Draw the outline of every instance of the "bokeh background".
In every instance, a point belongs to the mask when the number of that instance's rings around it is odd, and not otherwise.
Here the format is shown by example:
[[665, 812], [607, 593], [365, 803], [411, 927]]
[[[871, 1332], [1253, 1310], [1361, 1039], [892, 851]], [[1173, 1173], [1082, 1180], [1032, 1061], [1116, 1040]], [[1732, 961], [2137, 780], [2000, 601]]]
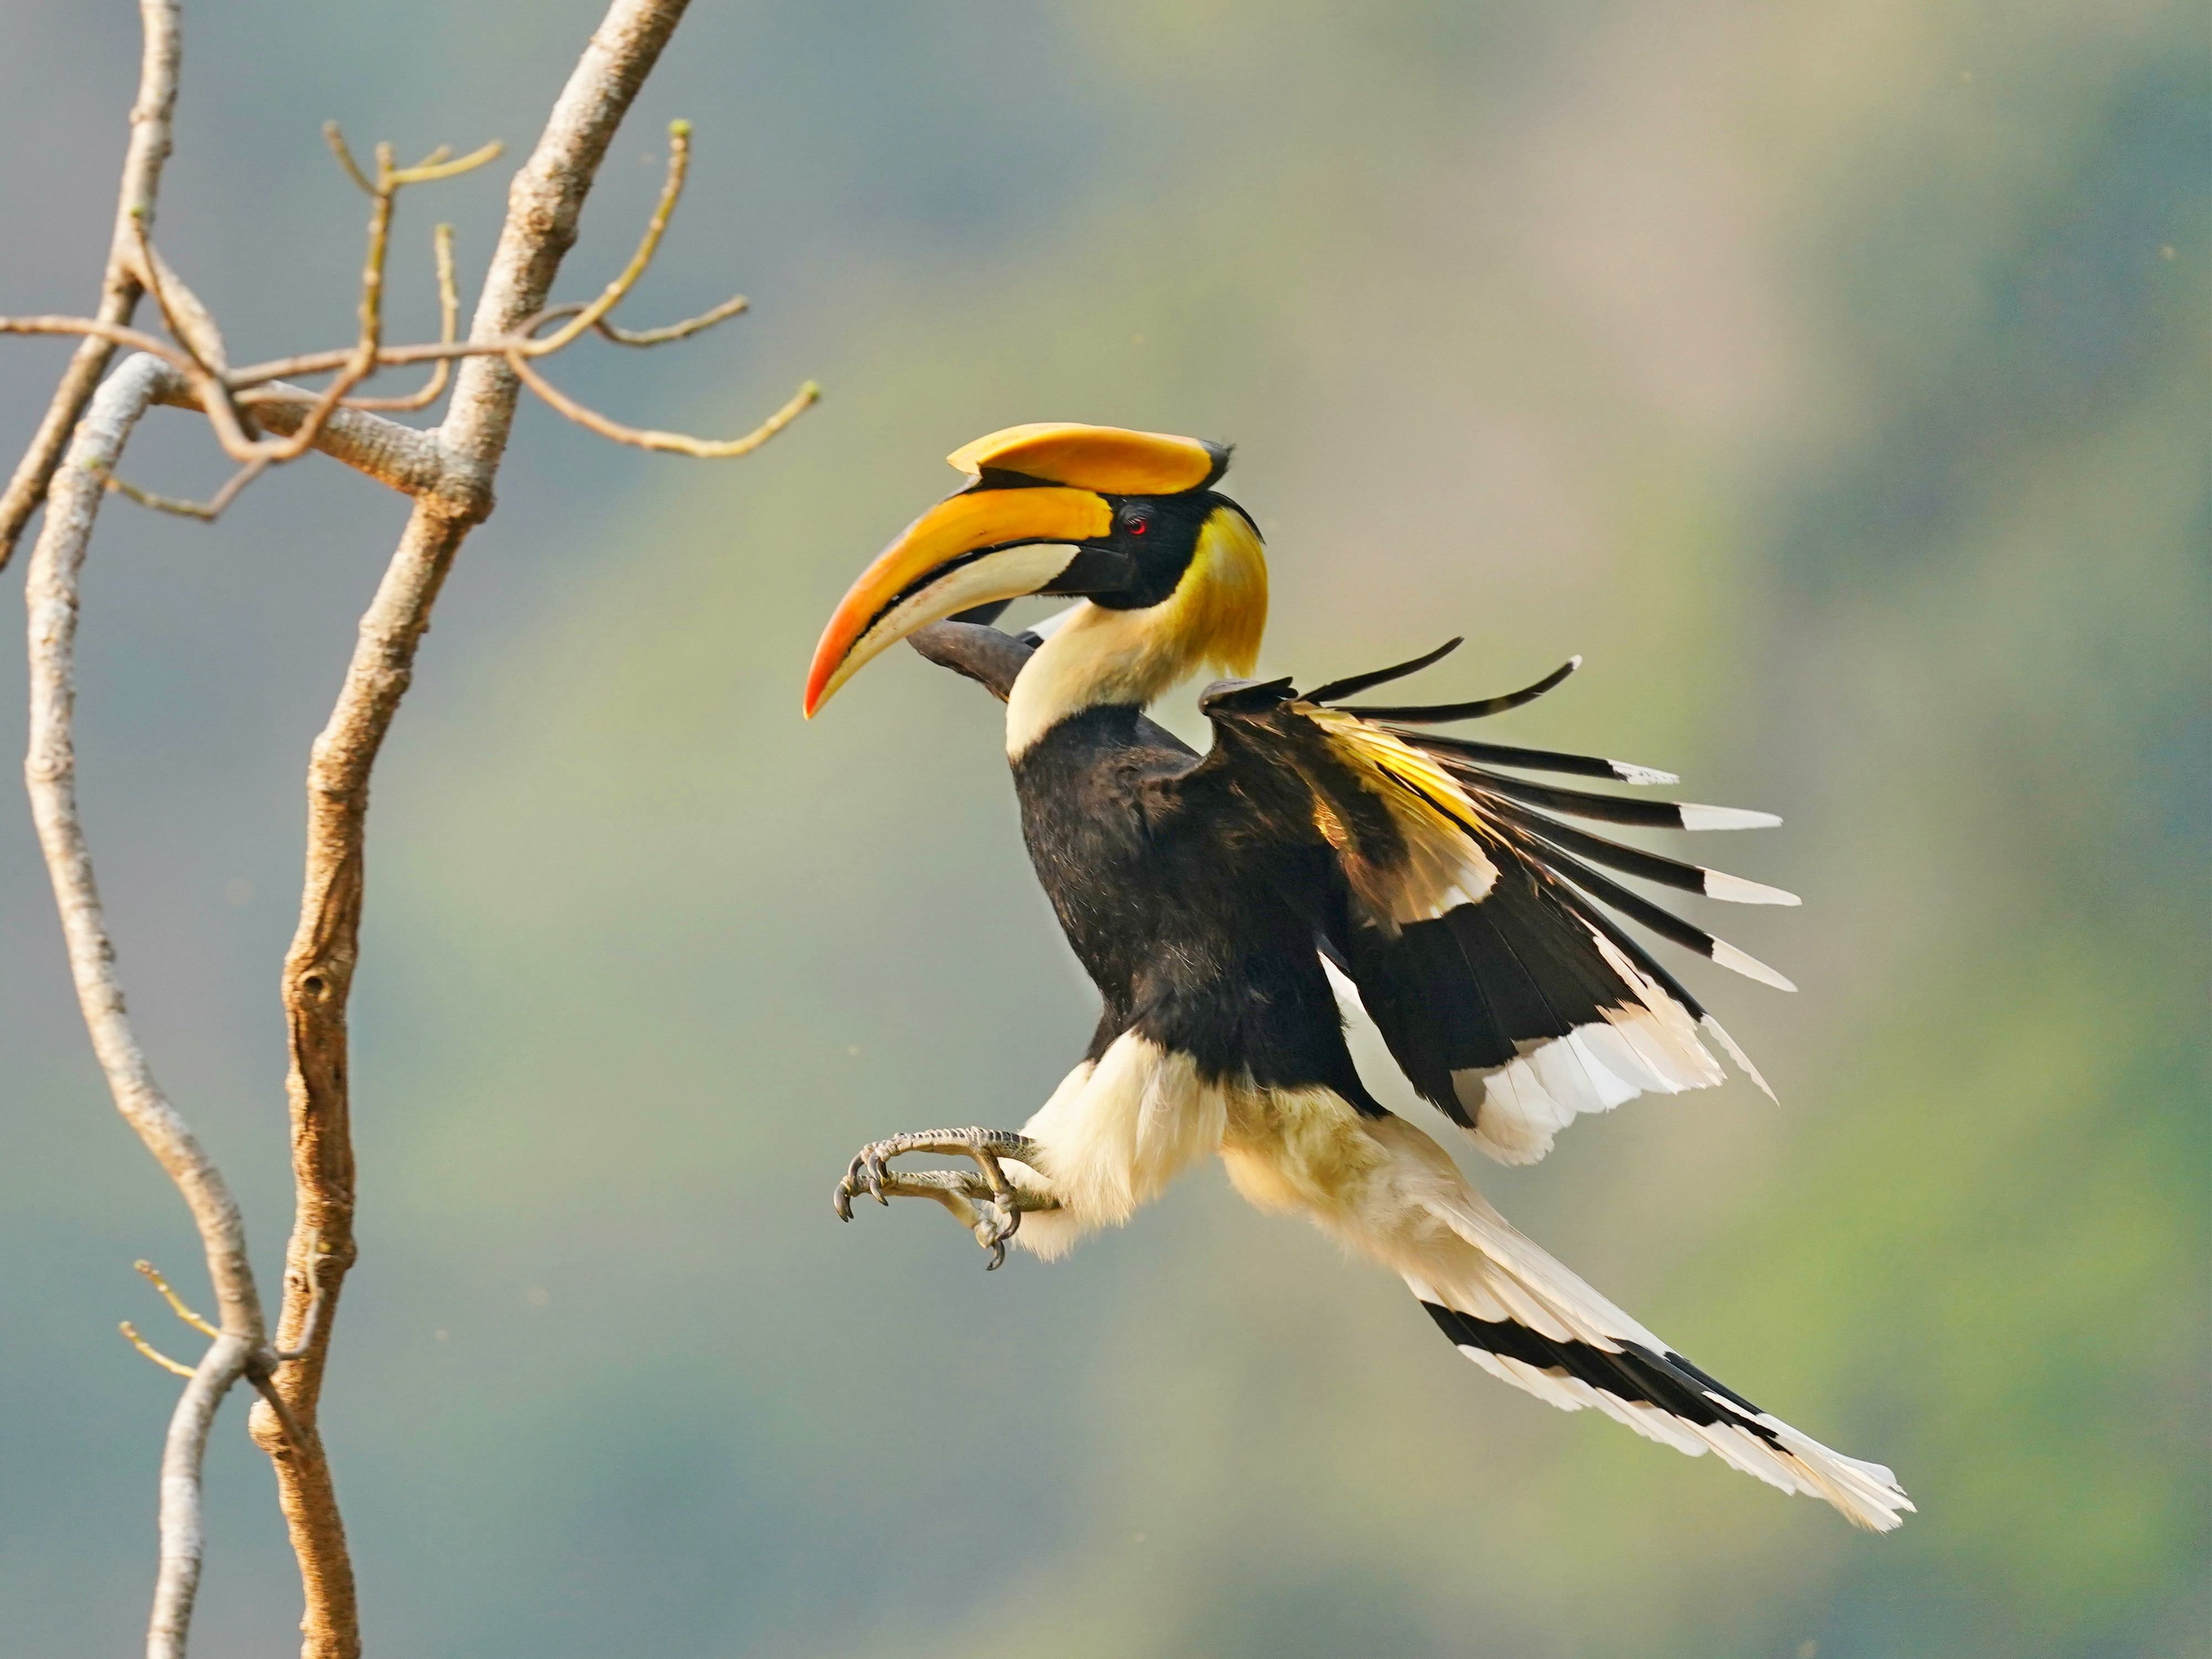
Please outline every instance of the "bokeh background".
[[[2212, 57], [2205, 6], [2146, 0], [1580, 0], [1579, 3], [699, 0], [611, 156], [562, 291], [586, 295], [623, 258], [659, 179], [665, 120], [697, 123], [696, 184], [631, 320], [687, 315], [742, 288], [755, 314], [684, 349], [564, 357], [568, 386], [629, 419], [731, 433], [818, 376], [828, 400], [759, 457], [712, 465], [614, 448], [526, 403], [493, 520], [469, 542], [379, 777], [355, 1063], [363, 1234], [325, 1413], [378, 1656], [1319, 1658], [2185, 1655], [2208, 1649], [2205, 945]], [[1690, 797], [1778, 809], [1788, 828], [1729, 842], [1729, 866], [1803, 892], [1803, 911], [1729, 913], [1732, 935], [1804, 987], [1796, 999], [1687, 969], [1778, 1087], [1778, 1109], [1742, 1085], [1582, 1123], [1537, 1170], [1474, 1173], [1514, 1218], [1702, 1364], [1837, 1446], [1894, 1463], [1923, 1511], [1893, 1537], [1500, 1388], [1451, 1353], [1395, 1283], [1196, 1175], [1127, 1232], [985, 1279], [975, 1245], [932, 1209], [830, 1218], [830, 1182], [864, 1139], [940, 1121], [1018, 1123], [1079, 1050], [1092, 1005], [1027, 874], [988, 699], [900, 653], [802, 726], [797, 692], [820, 621], [865, 558], [953, 480], [937, 458], [987, 429], [1051, 417], [1233, 439], [1233, 488], [1269, 533], [1278, 599], [1264, 669], [1321, 678], [1469, 635], [1435, 690], [1494, 691], [1585, 652], [1584, 673], [1498, 732], [1677, 769]], [[297, 892], [301, 769], [404, 506], [325, 461], [263, 482], [214, 530], [111, 507], [90, 568], [82, 702], [85, 797], [134, 1006], [160, 1073], [240, 1188], [270, 1280], [289, 1215], [276, 974]], [[125, 1316], [184, 1344], [129, 1267], [141, 1255], [204, 1284], [180, 1206], [109, 1108], [83, 1044], [25, 813], [0, 821], [0, 1648], [58, 1659], [131, 1650], [149, 1584], [155, 1447], [176, 1388], [115, 1337]], [[161, 239], [252, 357], [347, 337], [362, 214], [315, 133], [526, 149], [599, 9], [590, 0], [192, 6]], [[88, 307], [136, 64], [131, 7], [0, 3], [0, 305], [16, 312]], [[289, 1651], [297, 1593], [266, 1470], [234, 1404], [219, 1424], [199, 1651]], [[475, 274], [495, 228], [507, 164], [403, 204], [400, 325], [428, 330], [428, 230], [450, 217]], [[205, 494], [222, 468], [193, 422], [157, 412], [129, 466], [149, 487]], [[13, 455], [63, 351], [16, 342], [0, 358], [0, 428]]]

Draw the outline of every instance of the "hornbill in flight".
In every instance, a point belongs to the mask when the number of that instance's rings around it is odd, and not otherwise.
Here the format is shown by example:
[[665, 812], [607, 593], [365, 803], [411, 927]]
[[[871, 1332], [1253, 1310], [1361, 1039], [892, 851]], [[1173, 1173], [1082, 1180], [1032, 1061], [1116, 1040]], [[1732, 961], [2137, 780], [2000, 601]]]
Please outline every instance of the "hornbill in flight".
[[[1437, 734], [1429, 728], [1511, 709], [1558, 684], [1575, 663], [1518, 693], [1442, 707], [1346, 702], [1434, 662], [1449, 650], [1299, 692], [1288, 679], [1218, 681], [1200, 698], [1213, 740], [1201, 757], [1144, 716], [1147, 705], [1205, 665], [1249, 676], [1265, 624], [1268, 583], [1261, 535], [1249, 514], [1216, 489], [1230, 452], [1210, 441], [1095, 427], [1040, 423], [987, 435], [948, 458], [971, 481], [910, 524], [851, 586], [820, 638], [804, 696], [809, 717], [866, 663], [905, 637], [1006, 699], [1009, 757], [1033, 866], [1105, 1007], [1085, 1056], [1020, 1132], [965, 1127], [897, 1135], [863, 1148], [835, 1193], [842, 1218], [856, 1194], [928, 1196], [951, 1210], [1002, 1262], [1008, 1238], [1049, 1259], [1097, 1227], [1121, 1223], [1193, 1161], [1218, 1152], [1237, 1189], [1261, 1208], [1300, 1212], [1356, 1251], [1399, 1273], [1451, 1343], [1491, 1374], [1569, 1411], [1594, 1407], [1644, 1436], [1831, 1503], [1859, 1526], [1887, 1531], [1914, 1507], [1887, 1468], [1834, 1453], [1705, 1374], [1504, 1222], [1428, 1134], [1385, 1109], [1363, 1085], [1346, 1043], [1345, 1009], [1364, 1007], [1413, 1087], [1502, 1162], [1534, 1162], [1576, 1115], [1724, 1080], [1704, 1037], [1765, 1086], [1723, 1028], [1623, 925], [1623, 920], [1768, 985], [1792, 988], [1771, 969], [1601, 873], [1600, 866], [1719, 900], [1796, 904], [1781, 890], [1613, 842], [1567, 819], [1695, 830], [1765, 826], [1771, 815], [1603, 793], [1530, 780], [1530, 772], [1652, 785], [1674, 778], [1623, 763]], [[1052, 627], [1015, 637], [986, 625], [1013, 599], [1039, 593], [1078, 600]], [[972, 1159], [972, 1171], [891, 1170], [890, 1160], [915, 1152]]]

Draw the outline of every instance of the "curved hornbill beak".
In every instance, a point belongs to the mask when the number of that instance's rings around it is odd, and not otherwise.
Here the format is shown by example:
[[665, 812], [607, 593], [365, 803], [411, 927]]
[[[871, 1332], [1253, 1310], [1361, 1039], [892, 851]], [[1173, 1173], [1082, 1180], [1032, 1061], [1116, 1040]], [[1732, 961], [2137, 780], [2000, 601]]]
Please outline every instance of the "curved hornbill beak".
[[1188, 438], [1062, 422], [1014, 427], [978, 440], [948, 456], [949, 464], [974, 476], [972, 483], [923, 514], [881, 553], [846, 593], [820, 638], [809, 673], [802, 708], [808, 719], [867, 662], [918, 629], [962, 612], [1034, 594], [1109, 595], [1131, 588], [1138, 577], [1133, 556], [1116, 544], [1116, 507], [1127, 497], [1182, 494], [1206, 487], [1227, 467], [1225, 447]]

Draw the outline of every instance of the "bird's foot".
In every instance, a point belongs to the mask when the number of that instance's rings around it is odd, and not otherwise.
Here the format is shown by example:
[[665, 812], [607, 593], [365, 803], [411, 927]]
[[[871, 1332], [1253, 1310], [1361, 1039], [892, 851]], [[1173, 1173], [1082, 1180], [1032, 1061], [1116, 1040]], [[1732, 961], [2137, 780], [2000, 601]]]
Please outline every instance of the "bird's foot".
[[[1012, 1183], [999, 1161], [1003, 1158], [1037, 1168], [1038, 1145], [1016, 1132], [969, 1127], [908, 1133], [871, 1143], [858, 1153], [833, 1193], [833, 1206], [841, 1220], [851, 1220], [851, 1199], [864, 1193], [886, 1206], [893, 1196], [926, 1196], [943, 1205], [975, 1233], [980, 1245], [993, 1252], [987, 1271], [1004, 1264], [1006, 1241], [1015, 1235], [1024, 1211], [1058, 1207], [1050, 1195]], [[975, 1162], [977, 1172], [939, 1170], [906, 1172], [889, 1169], [889, 1160], [910, 1152], [968, 1157]]]

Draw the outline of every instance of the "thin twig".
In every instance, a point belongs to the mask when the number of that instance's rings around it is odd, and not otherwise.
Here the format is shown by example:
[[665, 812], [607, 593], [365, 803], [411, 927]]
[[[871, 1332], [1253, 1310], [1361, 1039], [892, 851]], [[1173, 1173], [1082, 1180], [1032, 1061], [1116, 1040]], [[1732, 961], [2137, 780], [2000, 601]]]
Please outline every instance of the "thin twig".
[[422, 162], [392, 174], [390, 182], [396, 186], [434, 182], [459, 176], [485, 165], [505, 153], [503, 142], [494, 139], [467, 156], [448, 161], [445, 159], [450, 153], [449, 147], [441, 146]]
[[211, 499], [203, 503], [165, 495], [144, 489], [112, 473], [105, 476], [106, 488], [147, 508], [212, 524], [238, 495], [266, 470], [271, 463], [264, 458], [250, 461], [236, 471]]
[[[453, 245], [453, 227], [441, 222], [434, 231], [434, 250], [440, 299], [441, 324], [441, 345], [453, 344], [458, 326], [459, 299], [455, 283]], [[430, 380], [416, 393], [389, 397], [352, 397], [341, 400], [346, 409], [404, 411], [424, 409], [441, 395], [450, 378], [452, 359], [438, 359]]]
[[188, 352], [141, 331], [100, 319], [49, 314], [0, 317], [0, 333], [74, 335], [94, 338], [110, 347], [120, 345], [155, 356], [185, 375], [206, 374]]
[[211, 312], [158, 252], [143, 214], [133, 214], [134, 257], [138, 281], [155, 298], [170, 333], [198, 364], [219, 376], [228, 368], [227, 349]]
[[624, 330], [603, 319], [594, 324], [597, 332], [611, 341], [629, 347], [649, 347], [680, 341], [747, 311], [750, 303], [746, 296], [738, 295], [701, 315], [660, 328], [634, 331]]
[[596, 299], [586, 305], [566, 325], [550, 336], [518, 349], [520, 356], [545, 356], [562, 349], [607, 315], [635, 284], [650, 264], [681, 194], [689, 166], [690, 123], [681, 119], [670, 123], [670, 162], [660, 197], [630, 262]]
[[343, 172], [362, 193], [374, 198], [378, 191], [355, 160], [337, 122], [332, 120], [324, 123], [322, 133]]
[[702, 440], [688, 434], [624, 426], [577, 403], [548, 382], [519, 351], [508, 354], [508, 364], [533, 392], [565, 416], [615, 441], [651, 450], [680, 453], [701, 459], [732, 458], [750, 453], [776, 435], [821, 397], [819, 386], [811, 380], [803, 384], [792, 398], [751, 432], [730, 441]]
[[[681, 340], [747, 311], [750, 303], [746, 296], [738, 295], [701, 315], [661, 328], [635, 331], [622, 329], [603, 317], [593, 323], [596, 331], [613, 343], [633, 347], [650, 347]], [[576, 314], [586, 308], [582, 302], [572, 302], [547, 308], [517, 329], [516, 334], [533, 337], [537, 329], [550, 322]]]
[[27, 573], [30, 737], [24, 772], [39, 840], [54, 888], [71, 973], [93, 1048], [117, 1107], [185, 1197], [201, 1238], [216, 1295], [221, 1333], [203, 1358], [173, 1413], [164, 1452], [160, 1513], [161, 1559], [148, 1638], [149, 1659], [181, 1659], [202, 1562], [201, 1468], [208, 1429], [223, 1395], [268, 1342], [240, 1212], [222, 1176], [155, 1079], [130, 1022], [76, 796], [73, 718], [76, 698], [74, 657], [80, 578], [109, 471], [134, 425], [174, 371], [158, 359], [141, 356], [128, 362], [95, 393], [51, 487], [46, 515]]
[[[111, 475], [106, 486], [149, 508], [211, 521], [270, 464], [287, 463], [318, 446], [322, 433], [352, 388], [386, 362], [410, 360], [381, 349], [382, 294], [390, 225], [398, 191], [406, 185], [455, 176], [493, 160], [502, 151], [496, 141], [459, 160], [446, 161], [442, 149], [414, 168], [397, 169], [388, 145], [379, 145], [376, 182], [363, 177], [334, 123], [325, 131], [348, 174], [369, 191], [373, 201], [360, 303], [361, 332], [354, 348], [335, 355], [338, 378], [312, 399], [304, 416], [277, 439], [261, 440], [251, 433], [222, 361], [221, 337], [205, 308], [174, 278], [148, 238], [143, 211], [129, 212], [133, 267], [151, 288], [181, 351], [143, 333], [98, 319], [55, 317], [0, 318], [0, 332], [76, 334], [155, 355], [187, 377], [226, 453], [243, 465], [215, 496], [206, 503], [157, 495]], [[428, 352], [439, 357], [441, 369], [424, 392], [390, 402], [394, 408], [421, 407], [444, 391], [447, 360], [465, 353], [452, 342], [459, 303], [453, 289], [450, 232], [442, 226], [436, 240], [444, 339]]]
[[[133, 213], [152, 217], [162, 167], [169, 154], [181, 58], [179, 10], [175, 0], [139, 0], [143, 36], [139, 84], [130, 115], [131, 136], [119, 185], [118, 210], [102, 281], [98, 320], [115, 326], [129, 322], [140, 296], [142, 287], [131, 258]], [[23, 530], [45, 497], [55, 467], [112, 356], [114, 342], [86, 333], [64, 371], [50, 404], [0, 500], [0, 568], [5, 567]]]
[[198, 367], [212, 373], [221, 373], [221, 362], [210, 362], [193, 337], [198, 331], [179, 322], [179, 312], [170, 299], [167, 283], [165, 264], [152, 246], [145, 212], [135, 210], [131, 216], [141, 283], [150, 291], [167, 329]]
[[226, 381], [202, 366], [186, 352], [136, 330], [91, 319], [50, 316], [0, 317], [0, 333], [86, 335], [130, 346], [174, 368], [190, 383], [222, 447], [234, 460], [249, 461], [265, 453], [246, 434]]
[[134, 1262], [134, 1269], [145, 1277], [182, 1322], [210, 1339], [218, 1336], [221, 1332], [184, 1303], [162, 1274], [148, 1261], [143, 1259]]
[[[305, 453], [331, 414], [349, 392], [374, 371], [381, 340], [381, 297], [390, 227], [397, 191], [390, 144], [380, 143], [376, 150], [377, 171], [375, 185], [370, 188], [372, 204], [358, 308], [360, 328], [356, 344], [331, 384], [323, 391], [298, 429], [266, 448], [269, 458], [283, 463]], [[349, 175], [361, 184], [361, 173], [335, 122], [325, 124], [325, 135]], [[234, 458], [252, 460], [252, 454]]]
[[131, 1321], [119, 1322], [118, 1328], [122, 1334], [143, 1356], [160, 1366], [177, 1375], [189, 1378], [195, 1375], [195, 1368], [173, 1359], [155, 1350], [138, 1333]]

